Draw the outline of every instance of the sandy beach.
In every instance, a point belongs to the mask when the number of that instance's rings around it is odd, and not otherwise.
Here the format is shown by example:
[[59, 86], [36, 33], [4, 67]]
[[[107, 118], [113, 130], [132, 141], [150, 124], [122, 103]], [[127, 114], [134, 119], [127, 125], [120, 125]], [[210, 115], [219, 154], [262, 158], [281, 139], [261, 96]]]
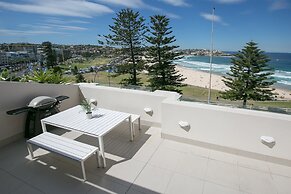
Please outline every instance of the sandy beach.
[[[182, 67], [177, 65], [176, 68], [182, 75], [187, 78], [184, 82], [185, 84], [202, 87], [207, 88], [208, 88], [209, 84], [209, 73], [200, 71], [198, 71], [187, 68]], [[223, 91], [227, 88], [222, 80], [223, 79], [222, 76], [214, 74], [212, 74], [212, 89]], [[278, 94], [277, 97], [278, 100], [291, 100], [291, 91], [281, 89], [277, 89], [276, 87], [275, 92]]]

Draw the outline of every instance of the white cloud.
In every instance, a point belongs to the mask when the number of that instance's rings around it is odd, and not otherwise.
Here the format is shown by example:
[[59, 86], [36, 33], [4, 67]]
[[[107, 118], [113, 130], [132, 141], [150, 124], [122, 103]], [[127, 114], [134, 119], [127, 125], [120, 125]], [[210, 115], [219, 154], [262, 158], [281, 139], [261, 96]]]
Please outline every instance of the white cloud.
[[56, 24], [66, 24], [70, 23], [81, 24], [86, 24], [90, 23], [90, 22], [82, 20], [65, 20], [54, 17], [49, 17], [45, 19], [46, 22]]
[[94, 16], [113, 12], [113, 10], [106, 6], [99, 4], [87, 1], [88, 0], [60, 0], [62, 1], [56, 0], [26, 0], [25, 3], [16, 3], [0, 2], [0, 8], [12, 11], [30, 13], [40, 14], [47, 15], [57, 15], [66, 16], [81, 17], [90, 18]]
[[230, 4], [243, 2], [245, 0], [214, 0], [215, 2], [223, 4]]
[[181, 17], [179, 15], [171, 13], [166, 12], [165, 15], [170, 18], [175, 19], [180, 19]]
[[289, 8], [289, 5], [287, 1], [285, 0], [274, 0], [271, 5], [270, 8], [270, 10], [274, 11], [278, 10], [287, 9]]
[[110, 4], [123, 6], [131, 8], [137, 8], [146, 7], [146, 4], [141, 0], [98, 0], [96, 1], [101, 2], [106, 4]]
[[206, 13], [201, 13], [200, 16], [201, 16], [205, 19], [210, 21], [214, 20], [213, 21], [221, 24], [227, 26], [228, 24], [224, 22], [220, 16], [215, 15], [213, 16], [212, 14]]
[[101, 2], [107, 5], [115, 5], [125, 7], [132, 8], [147, 9], [155, 11], [160, 11], [161, 9], [147, 4], [142, 1], [144, 0], [97, 0], [95, 1]]
[[81, 27], [77, 26], [65, 25], [49, 24], [45, 25], [49, 27], [53, 27], [63, 30], [77, 31], [81, 31], [88, 30], [88, 28]]
[[[181, 17], [178, 15], [173, 13], [167, 12], [160, 8], [155, 7], [144, 3], [143, 0], [97, 0], [95, 1], [101, 2], [107, 5], [115, 5], [127, 7], [131, 8], [146, 9], [151, 10], [158, 13], [158, 14], [162, 14], [167, 16], [170, 18], [174, 19], [178, 19]], [[180, 3], [184, 1], [182, 0], [162, 0], [165, 1], [180, 2]]]
[[68, 33], [65, 33], [61, 32], [46, 30], [20, 30], [4, 29], [0, 29], [0, 35], [5, 36], [29, 36], [36, 35], [53, 34], [62, 34], [64, 35]]
[[[115, 12], [110, 8], [105, 5], [116, 5], [126, 7], [142, 9], [148, 9], [159, 13], [163, 13], [169, 17], [175, 19], [181, 17], [175, 14], [167, 12], [162, 9], [146, 4], [145, 4], [143, 0], [96, 0], [94, 2], [87, 0], [24, 0], [20, 3], [16, 3], [4, 2], [0, 1], [0, 9], [13, 11], [46, 15], [57, 16], [68, 16], [77, 17], [92, 18], [93, 16], [105, 14]], [[81, 23], [85, 24], [90, 22], [79, 20], [63, 20], [53, 17], [48, 19], [47, 18], [47, 22], [56, 24]], [[184, 1], [178, 0], [176, 4], [182, 5]], [[175, 2], [175, 0], [169, 0]], [[98, 3], [100, 3], [106, 4], [104, 5]]]
[[[38, 23], [28, 24], [21, 24], [17, 25], [15, 29], [0, 29], [0, 35], [9, 36], [22, 36], [43, 35], [55, 34], [63, 35], [69, 35], [73, 32], [78, 31], [84, 31], [89, 29], [87, 28], [74, 25], [68, 25], [65, 20], [57, 19], [59, 18], [50, 17], [45, 20]], [[67, 20], [70, 21], [74, 22], [74, 20]], [[79, 20], [77, 20], [78, 24]]]
[[21, 24], [17, 26], [21, 28], [25, 28], [27, 29], [26, 31], [46, 30], [50, 30], [53, 29], [54, 32], [66, 30], [69, 31], [81, 31], [88, 30], [88, 28], [78, 26], [68, 25], [55, 24], [49, 23], [38, 23], [34, 24]]
[[189, 6], [188, 2], [187, 4], [185, 0], [159, 0], [162, 1], [171, 5], [176, 6]]

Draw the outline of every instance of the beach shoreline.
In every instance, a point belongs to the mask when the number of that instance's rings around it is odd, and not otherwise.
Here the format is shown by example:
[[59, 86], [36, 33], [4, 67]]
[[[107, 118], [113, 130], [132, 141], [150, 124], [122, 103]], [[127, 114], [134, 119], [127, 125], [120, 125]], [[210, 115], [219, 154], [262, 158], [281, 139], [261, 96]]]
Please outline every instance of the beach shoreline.
[[[187, 78], [183, 83], [187, 84], [188, 85], [196, 86], [204, 88], [208, 88], [209, 86], [209, 73], [201, 71], [195, 70], [177, 65], [176, 66], [176, 70], [185, 77]], [[212, 89], [221, 91], [225, 91], [227, 88], [222, 80], [224, 78], [220, 75], [214, 74], [212, 74], [212, 78], [211, 87]], [[277, 99], [280, 100], [291, 100], [291, 90], [283, 89], [274, 87], [275, 89], [275, 93], [277, 93]]]

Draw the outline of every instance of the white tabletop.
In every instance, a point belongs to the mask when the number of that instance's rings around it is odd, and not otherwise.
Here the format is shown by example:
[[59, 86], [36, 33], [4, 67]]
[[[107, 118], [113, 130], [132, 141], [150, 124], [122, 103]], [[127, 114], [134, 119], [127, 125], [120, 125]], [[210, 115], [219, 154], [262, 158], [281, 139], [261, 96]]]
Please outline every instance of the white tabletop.
[[46, 118], [42, 119], [43, 123], [63, 128], [65, 129], [78, 131], [94, 136], [102, 136], [109, 132], [112, 129], [125, 120], [130, 117], [130, 114], [116, 111], [99, 108], [96, 108], [96, 110], [93, 110], [93, 119], [87, 119], [85, 111], [79, 105], [61, 112]]

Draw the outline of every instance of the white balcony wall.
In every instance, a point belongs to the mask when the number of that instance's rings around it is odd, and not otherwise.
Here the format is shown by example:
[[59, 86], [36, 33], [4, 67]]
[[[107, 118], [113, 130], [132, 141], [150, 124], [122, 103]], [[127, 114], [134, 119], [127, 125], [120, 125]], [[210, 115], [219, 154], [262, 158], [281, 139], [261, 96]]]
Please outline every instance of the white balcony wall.
[[[287, 115], [265, 112], [256, 111], [210, 105], [198, 103], [184, 102], [165, 100], [162, 104], [162, 135], [165, 137], [199, 145], [212, 147], [212, 148], [225, 150], [242, 154], [251, 155], [262, 158], [267, 158], [272, 160], [279, 159], [291, 160], [291, 154], [290, 150], [291, 144], [291, 116]], [[272, 148], [270, 148], [260, 142], [260, 136], [270, 136], [276, 139], [276, 145]], [[182, 129], [178, 124], [181, 120], [190, 123], [190, 129]]]
[[[108, 108], [109, 109], [131, 113], [141, 115], [142, 123], [147, 124], [151, 124], [156, 126], [160, 126], [161, 120], [161, 102], [167, 98], [176, 99], [180, 97], [180, 95], [174, 92], [167, 92], [159, 91], [151, 92], [135, 90], [115, 88], [110, 87], [98, 86], [94, 84], [81, 84], [80, 87], [81, 92], [85, 98], [90, 99], [96, 99], [98, 103], [98, 107]], [[145, 113], [144, 108], [150, 108], [153, 110], [153, 114], [151, 115]]]
[[[291, 116], [287, 115], [272, 113], [209, 105], [198, 103], [178, 101], [179, 96], [178, 93], [158, 91], [152, 92], [97, 86], [93, 84], [67, 85], [60, 85], [27, 83], [0, 82], [0, 121], [1, 125], [0, 136], [0, 145], [8, 139], [23, 134], [26, 114], [22, 114], [14, 116], [7, 115], [5, 111], [25, 106], [35, 97], [41, 95], [53, 96], [66, 95], [71, 98], [62, 102], [62, 110], [79, 104], [81, 98], [94, 99], [98, 100], [98, 107], [137, 114], [141, 115], [142, 124], [162, 126], [162, 133], [163, 137], [220, 150], [227, 151], [259, 158], [288, 162], [291, 166]], [[272, 136], [276, 141], [276, 145], [272, 148], [270, 148], [260, 142], [260, 136]], [[180, 120], [190, 124], [190, 129], [182, 129], [179, 125]], [[154, 111], [152, 115], [146, 114], [143, 108], [150, 108]]]
[[61, 95], [65, 95], [71, 97], [63, 102], [60, 109], [62, 110], [73, 106], [80, 103], [80, 99], [78, 86], [74, 85], [68, 85], [46, 84], [31, 83], [13, 82], [0, 82], [0, 125], [0, 145], [5, 144], [12, 140], [14, 138], [22, 136], [24, 131], [25, 125], [26, 113], [21, 114], [17, 115], [6, 115], [6, 111], [26, 106], [32, 99], [38, 96], [46, 96], [55, 97]]

